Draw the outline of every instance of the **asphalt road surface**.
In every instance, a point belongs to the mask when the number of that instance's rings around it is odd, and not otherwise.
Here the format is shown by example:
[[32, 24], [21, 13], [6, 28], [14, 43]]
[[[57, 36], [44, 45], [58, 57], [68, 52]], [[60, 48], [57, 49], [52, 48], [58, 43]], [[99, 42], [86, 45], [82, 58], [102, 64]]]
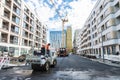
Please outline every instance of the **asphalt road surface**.
[[40, 71], [34, 72], [30, 67], [30, 66], [14, 67], [13, 68], [0, 70], [0, 80], [120, 80], [120, 68], [116, 67], [110, 66], [93, 61], [89, 60], [90, 59], [83, 58], [77, 55], [70, 55], [67, 57], [58, 57], [57, 60], [57, 66], [55, 68], [51, 68], [50, 71], [46, 72], [42, 72]]

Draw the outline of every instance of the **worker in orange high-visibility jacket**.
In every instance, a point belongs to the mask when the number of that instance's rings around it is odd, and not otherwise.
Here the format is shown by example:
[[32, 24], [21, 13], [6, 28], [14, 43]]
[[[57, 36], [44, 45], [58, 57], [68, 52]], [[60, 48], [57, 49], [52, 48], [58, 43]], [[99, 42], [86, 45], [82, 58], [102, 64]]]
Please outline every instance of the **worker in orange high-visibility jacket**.
[[50, 43], [48, 43], [45, 47], [47, 55], [49, 56], [50, 54]]

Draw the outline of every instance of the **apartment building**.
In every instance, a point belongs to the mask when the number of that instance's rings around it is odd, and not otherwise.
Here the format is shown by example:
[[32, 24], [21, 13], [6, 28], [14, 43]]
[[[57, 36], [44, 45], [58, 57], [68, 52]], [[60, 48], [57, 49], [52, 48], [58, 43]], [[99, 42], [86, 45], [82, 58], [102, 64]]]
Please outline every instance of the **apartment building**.
[[81, 29], [76, 29], [74, 33], [73, 48], [76, 54], [80, 54], [81, 48], [80, 43], [81, 45]]
[[46, 30], [46, 25], [42, 24], [39, 19], [32, 11], [24, 2], [23, 0], [0, 0], [0, 53], [6, 52], [6, 51], [10, 53], [10, 54], [14, 56], [18, 56], [22, 54], [26, 54], [30, 52], [28, 51], [32, 49], [37, 49], [41, 47], [42, 44], [46, 44], [46, 34], [47, 28]]
[[81, 54], [94, 54], [101, 58], [110, 59], [110, 60], [112, 59], [117, 60], [120, 56], [118, 53], [120, 53], [120, 0], [98, 0], [98, 1], [95, 6], [91, 12], [91, 13], [85, 23], [84, 27], [82, 29], [80, 37], [81, 37], [81, 44], [80, 42], [81, 51], [80, 49]]

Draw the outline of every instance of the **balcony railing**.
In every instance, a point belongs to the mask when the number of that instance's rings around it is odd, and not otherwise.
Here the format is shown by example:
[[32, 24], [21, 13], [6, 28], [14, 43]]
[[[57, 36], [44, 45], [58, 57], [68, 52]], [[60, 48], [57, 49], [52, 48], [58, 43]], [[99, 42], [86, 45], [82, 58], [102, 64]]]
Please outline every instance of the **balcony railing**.
[[1, 38], [1, 42], [3, 42], [7, 43], [7, 38]]
[[9, 19], [10, 18], [10, 14], [5, 12], [4, 13], [4, 17], [5, 17]]
[[10, 43], [14, 44], [18, 44], [18, 41], [16, 40], [10, 40]]
[[9, 7], [10, 8], [11, 8], [11, 4], [10, 3], [12, 2], [7, 3], [9, 2], [6, 2], [5, 5]]
[[29, 45], [25, 42], [21, 45], [26, 46], [27, 46]]
[[4, 25], [3, 25], [2, 29], [7, 30], [9, 30], [8, 26]]

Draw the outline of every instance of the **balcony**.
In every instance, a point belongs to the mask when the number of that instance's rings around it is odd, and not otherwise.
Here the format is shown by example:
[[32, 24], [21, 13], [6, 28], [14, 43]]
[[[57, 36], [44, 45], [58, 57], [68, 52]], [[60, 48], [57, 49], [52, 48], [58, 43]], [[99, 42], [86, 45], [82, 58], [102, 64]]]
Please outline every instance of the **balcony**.
[[8, 38], [8, 34], [4, 33], [1, 33], [1, 42], [7, 43]]
[[24, 30], [23, 35], [24, 37], [28, 38], [28, 32], [25, 32]]
[[21, 0], [13, 0], [20, 6], [21, 6]]
[[11, 31], [17, 34], [19, 34], [19, 28], [16, 26], [12, 24], [11, 29]]
[[32, 19], [30, 19], [30, 24], [33, 25], [34, 25], [34, 23]]
[[30, 27], [30, 31], [33, 32], [34, 32], [34, 31], [33, 27]]
[[20, 18], [19, 18], [15, 15], [13, 13], [12, 17], [12, 21], [16, 23], [17, 24], [21, 23], [20, 22]]
[[119, 2], [115, 5], [114, 11], [116, 12], [120, 9]]
[[29, 46], [32, 46], [33, 44], [33, 42], [31, 41], [29, 41]]
[[35, 47], [37, 48], [38, 47], [38, 43], [35, 43]]
[[118, 25], [120, 24], [120, 14], [118, 17], [117, 16], [115, 21], [117, 26]]
[[24, 9], [24, 10], [28, 15], [30, 11], [29, 10], [26, 6]]
[[9, 22], [8, 22], [4, 20], [3, 21], [2, 26], [3, 24], [2, 29], [7, 30], [9, 30]]
[[14, 3], [13, 5], [13, 10], [16, 14], [20, 15], [20, 10]]
[[22, 42], [23, 47], [24, 46], [28, 46], [28, 40], [23, 39]]
[[8, 18], [9, 20], [10, 18], [10, 11], [5, 8], [4, 9], [4, 17]]
[[30, 15], [32, 19], [34, 19], [34, 15], [31, 13]]
[[10, 43], [14, 44], [18, 44], [18, 37], [16, 36], [11, 35], [10, 38]]
[[10, 9], [11, 7], [11, 0], [5, 0], [5, 5], [9, 7]]
[[33, 39], [33, 35], [31, 33], [29, 36], [30, 39]]

